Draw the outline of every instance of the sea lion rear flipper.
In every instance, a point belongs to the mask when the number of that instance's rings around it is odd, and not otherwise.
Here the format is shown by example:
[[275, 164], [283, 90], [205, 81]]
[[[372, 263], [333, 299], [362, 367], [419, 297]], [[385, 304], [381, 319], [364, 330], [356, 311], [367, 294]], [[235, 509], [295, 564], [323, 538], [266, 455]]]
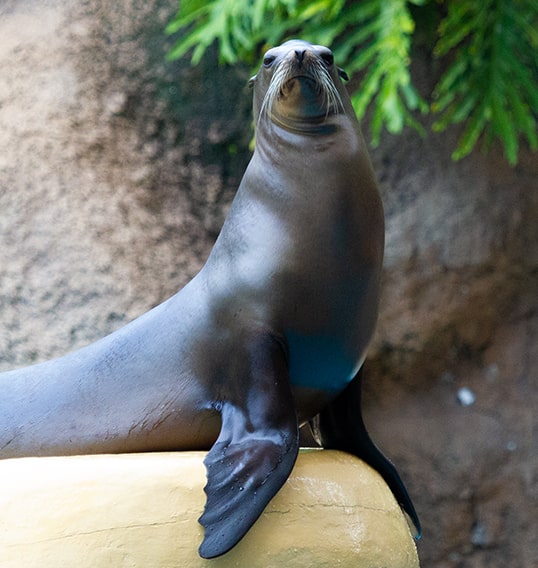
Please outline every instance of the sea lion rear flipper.
[[414, 507], [405, 487], [395, 467], [382, 453], [371, 440], [362, 418], [361, 407], [361, 385], [362, 367], [355, 377], [340, 395], [319, 414], [311, 424], [315, 438], [324, 447], [330, 449], [338, 449], [355, 455], [363, 460], [381, 474], [405, 513], [414, 537], [418, 540], [421, 536], [421, 525]]
[[286, 360], [281, 346], [271, 338], [263, 338], [251, 345], [238, 371], [248, 376], [237, 378], [238, 389], [221, 403], [222, 425], [219, 437], [207, 455], [205, 461], [208, 481], [205, 489], [207, 500], [204, 512], [198, 521], [205, 527], [205, 536], [199, 550], [201, 557], [212, 558], [225, 553], [242, 538], [289, 476], [295, 462], [298, 450], [298, 436], [297, 421], [288, 376]]

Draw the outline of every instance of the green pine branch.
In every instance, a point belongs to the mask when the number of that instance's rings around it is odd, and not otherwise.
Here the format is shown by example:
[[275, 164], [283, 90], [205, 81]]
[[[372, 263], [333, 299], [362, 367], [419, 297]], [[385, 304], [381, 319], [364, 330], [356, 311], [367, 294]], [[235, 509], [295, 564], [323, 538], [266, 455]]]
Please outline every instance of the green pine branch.
[[[371, 125], [373, 143], [377, 146], [384, 125], [390, 133], [400, 133], [406, 123], [422, 131], [420, 123], [413, 117], [413, 111], [418, 109], [423, 112], [427, 112], [427, 105], [412, 85], [409, 69], [411, 58], [411, 40], [415, 24], [410, 14], [406, 0], [373, 0], [357, 5], [355, 19], [361, 33], [351, 33], [344, 44], [346, 51], [352, 49], [358, 52], [356, 56], [347, 58], [346, 64], [350, 74], [360, 72], [364, 73], [360, 87], [351, 95], [352, 102], [358, 116], [362, 117], [373, 100], [374, 106]], [[339, 50], [338, 41], [335, 51], [337, 57]]]
[[[465, 127], [454, 154], [454, 159], [460, 159], [470, 153], [481, 136], [488, 144], [495, 138], [500, 139], [504, 147], [506, 157], [511, 164], [517, 163], [520, 136], [526, 138], [530, 147], [536, 151], [538, 142], [537, 137], [538, 96], [537, 73], [538, 52], [537, 3], [513, 0], [458, 0], [450, 3], [448, 14], [439, 29], [440, 37], [434, 52], [439, 57], [450, 55], [453, 62], [435, 87], [432, 110], [440, 115], [434, 126], [434, 130], [443, 131], [451, 124], [464, 123]], [[534, 12], [534, 20], [527, 17]]]

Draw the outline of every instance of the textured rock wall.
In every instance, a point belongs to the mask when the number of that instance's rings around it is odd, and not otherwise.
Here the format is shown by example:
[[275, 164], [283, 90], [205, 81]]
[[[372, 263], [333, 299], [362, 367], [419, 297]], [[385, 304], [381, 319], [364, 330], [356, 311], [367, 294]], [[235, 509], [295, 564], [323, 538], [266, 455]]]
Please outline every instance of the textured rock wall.
[[[46, 358], [98, 338], [168, 297], [196, 272], [206, 256], [224, 216], [222, 201], [229, 201], [240, 170], [233, 155], [227, 154], [218, 164], [205, 148], [210, 146], [213, 154], [248, 135], [238, 131], [251, 104], [237, 95], [245, 79], [230, 71], [226, 80], [236, 88], [224, 94], [217, 109], [218, 92], [210, 93], [205, 114], [200, 110], [204, 100], [203, 69], [191, 70], [163, 63], [167, 48], [163, 28], [175, 8], [174, 2], [49, 2], [9, 2], [0, 7], [0, 60], [3, 68], [0, 84], [0, 241], [0, 307], [3, 319], [0, 334], [0, 361], [4, 368]], [[220, 69], [212, 86], [218, 89], [225, 79]], [[184, 97], [194, 91], [192, 100], [185, 102]]]
[[487, 158], [478, 153], [458, 165], [449, 161], [451, 139], [430, 137], [426, 141], [408, 134], [401, 140], [386, 139], [375, 155], [384, 193], [387, 216], [386, 268], [380, 321], [370, 363], [366, 419], [373, 436], [407, 475], [426, 528], [420, 550], [425, 565], [448, 567], [535, 566], [537, 561], [538, 540], [531, 527], [538, 510], [536, 412], [538, 402], [537, 231], [538, 195], [537, 188], [538, 156], [524, 154], [519, 166], [511, 170], [496, 149]]
[[[211, 246], [248, 158], [250, 96], [244, 87], [249, 70], [219, 68], [208, 62], [197, 68], [163, 62], [169, 41], [161, 31], [176, 7], [175, 0], [118, 1], [3, 0], [0, 11], [0, 370], [59, 355], [101, 337], [170, 296], [199, 269]], [[422, 139], [410, 131], [400, 138], [386, 137], [372, 155], [383, 192], [387, 219], [386, 265], [380, 322], [370, 357], [365, 416], [376, 442], [394, 459], [411, 490], [426, 529], [419, 551], [425, 567], [534, 566], [538, 544], [533, 524], [538, 515], [536, 437], [538, 315], [537, 155], [524, 152], [517, 168], [508, 168], [497, 148], [487, 157], [478, 152], [459, 164], [450, 161], [451, 135]], [[458, 391], [466, 386], [476, 398], [470, 406], [458, 404]]]

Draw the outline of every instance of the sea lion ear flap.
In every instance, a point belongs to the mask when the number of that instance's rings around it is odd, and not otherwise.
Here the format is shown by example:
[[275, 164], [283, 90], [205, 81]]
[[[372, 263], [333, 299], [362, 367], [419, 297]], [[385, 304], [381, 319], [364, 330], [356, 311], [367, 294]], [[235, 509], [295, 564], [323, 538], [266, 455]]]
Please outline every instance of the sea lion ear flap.
[[339, 76], [344, 80], [347, 81], [349, 80], [349, 77], [345, 70], [342, 70], [344, 69], [338, 67], [337, 69], [338, 71]]
[[257, 75], [254, 75], [254, 76], [250, 78], [248, 82], [248, 87], [252, 89], [256, 81]]

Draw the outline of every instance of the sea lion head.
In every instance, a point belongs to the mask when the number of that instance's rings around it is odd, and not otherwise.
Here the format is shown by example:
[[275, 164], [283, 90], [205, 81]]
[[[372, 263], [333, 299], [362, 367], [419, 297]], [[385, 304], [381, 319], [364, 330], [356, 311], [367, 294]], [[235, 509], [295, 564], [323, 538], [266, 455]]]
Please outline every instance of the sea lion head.
[[279, 46], [269, 49], [265, 54], [259, 72], [249, 82], [254, 88], [254, 115], [258, 126], [269, 120], [291, 130], [309, 130], [314, 125], [326, 122], [329, 117], [348, 111], [348, 98], [340, 78], [348, 79], [346, 73], [334, 65], [334, 55], [329, 48], [299, 40], [290, 40]]

